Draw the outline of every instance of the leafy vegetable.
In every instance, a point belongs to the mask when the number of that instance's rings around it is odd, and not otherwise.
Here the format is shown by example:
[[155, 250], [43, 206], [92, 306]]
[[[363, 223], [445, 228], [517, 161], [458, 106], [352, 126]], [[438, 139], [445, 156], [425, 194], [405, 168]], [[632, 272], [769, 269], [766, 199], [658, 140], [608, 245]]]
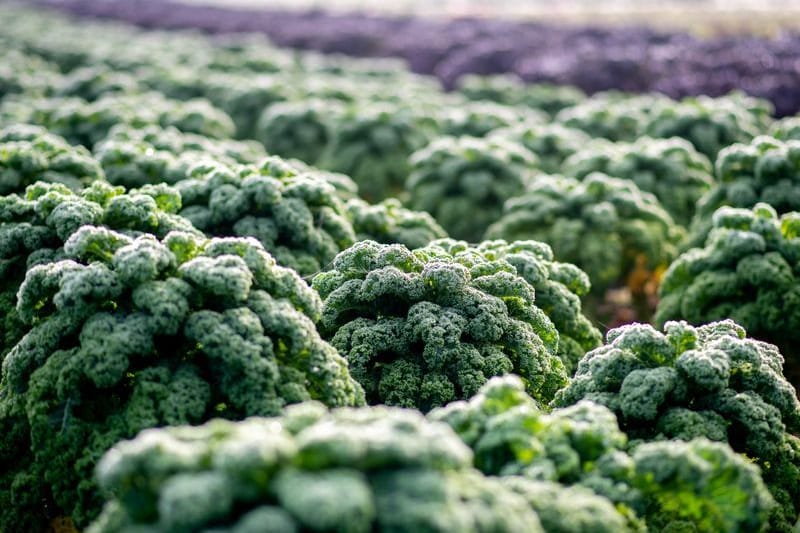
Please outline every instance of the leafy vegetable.
[[[320, 329], [349, 361], [352, 374], [365, 388], [368, 402], [419, 408], [426, 411], [454, 399], [471, 397], [492, 376], [515, 372], [524, 377], [529, 393], [547, 402], [566, 381], [565, 363], [558, 356], [571, 361], [580, 345], [593, 345], [596, 333], [580, 314], [577, 299], [570, 289], [580, 291], [585, 279], [574, 267], [550, 262], [547, 248], [536, 242], [473, 248], [462, 242], [443, 240], [413, 251], [399, 245], [381, 245], [372, 241], [361, 241], [335, 257], [331, 270], [314, 277], [313, 284], [324, 300]], [[559, 350], [559, 332], [543, 309], [548, 309], [558, 322], [566, 326], [563, 352]], [[534, 287], [527, 279], [542, 288], [542, 309]]]
[[305, 173], [279, 158], [268, 158], [258, 166], [229, 166], [202, 162], [188, 171], [191, 177], [176, 184], [184, 205], [180, 213], [207, 234], [217, 236], [249, 236], [258, 239], [280, 264], [295, 269], [303, 275], [314, 274], [324, 269], [337, 253], [354, 243], [355, 236], [342, 202], [333, 186], [311, 173]]
[[0, 493], [2, 497], [0, 529], [39, 530], [44, 520], [66, 514], [81, 528], [99, 512], [101, 502], [91, 474], [100, 455], [115, 443], [149, 427], [195, 423], [218, 417], [238, 419], [253, 415], [275, 415], [286, 404], [316, 399], [332, 406], [363, 404], [363, 391], [349, 376], [346, 361], [318, 335], [313, 323], [320, 315], [320, 298], [292, 271], [278, 266], [255, 239], [204, 239], [186, 232], [170, 232], [162, 241], [149, 234], [134, 237], [87, 224], [71, 235], [64, 245], [64, 259], [31, 267], [18, 293], [17, 312], [30, 331], [10, 350], [3, 364], [0, 385]]
[[660, 290], [660, 301], [655, 319], [660, 324], [673, 320], [682, 319], [697, 325], [727, 318], [733, 319], [754, 337], [778, 345], [786, 358], [786, 374], [796, 385], [800, 385], [800, 355], [794, 348], [800, 339], [794, 334], [800, 327], [800, 290], [795, 273], [800, 262], [800, 214], [793, 212], [785, 214], [779, 218], [775, 210], [767, 204], [759, 203], [753, 210], [722, 207], [713, 215], [714, 227], [704, 248], [690, 250], [676, 259], [665, 274]]
[[430, 422], [417, 412], [385, 407], [325, 410], [320, 404], [308, 403], [286, 409], [280, 418], [253, 418], [237, 423], [216, 420], [200, 427], [179, 427], [144, 431], [134, 440], [120, 443], [104, 456], [98, 467], [98, 477], [110, 500], [100, 518], [87, 530], [91, 533], [111, 533], [144, 527], [156, 532], [193, 531], [211, 528], [224, 532], [267, 531], [283, 532], [314, 531], [352, 533], [416, 531], [447, 532], [541, 533], [538, 517], [525, 499], [499, 481], [470, 470], [471, 452], [445, 425]]
[[92, 182], [104, 178], [103, 170], [84, 147], [73, 147], [62, 138], [38, 126], [20, 124], [0, 129], [0, 194], [5, 195], [23, 192], [27, 186], [37, 181], [61, 183], [73, 190], [78, 190]]
[[502, 216], [486, 230], [485, 238], [502, 238], [510, 241], [525, 238], [540, 240], [550, 245], [559, 260], [573, 263], [588, 274], [594, 294], [601, 295], [610, 287], [628, 284], [636, 287], [638, 272], [644, 269], [648, 278], [666, 267], [675, 255], [682, 233], [652, 194], [642, 192], [634, 183], [598, 174], [590, 174], [582, 181], [555, 176], [542, 176], [533, 181], [525, 194], [506, 202]]
[[411, 172], [406, 183], [406, 188], [410, 197], [409, 206], [414, 209], [430, 212], [453, 238], [478, 241], [484, 228], [499, 217], [503, 203], [523, 191], [536, 170], [537, 158], [521, 145], [498, 138], [482, 139], [467, 137], [441, 137], [410, 157]]
[[775, 346], [746, 337], [743, 328], [728, 320], [693, 328], [685, 322], [666, 322], [661, 333], [649, 325], [633, 324], [612, 330], [607, 334], [607, 345], [589, 352], [581, 361], [573, 380], [555, 396], [554, 406], [567, 406], [585, 398], [606, 405], [618, 415], [620, 426], [631, 438], [649, 440], [660, 438], [689, 440], [698, 437], [729, 443], [734, 450], [751, 458], [762, 468], [764, 479], [778, 504], [771, 516], [770, 529], [790, 532], [798, 517], [800, 466], [800, 404], [795, 391], [782, 374], [783, 358]]
[[[645, 528], [650, 531], [669, 531], [679, 528], [708, 532], [735, 531], [743, 527], [761, 530], [774, 503], [761, 478], [758, 468], [736, 454], [726, 445], [702, 439], [638, 444], [628, 455], [626, 435], [620, 431], [615, 415], [606, 407], [584, 400], [572, 406], [545, 413], [525, 392], [524, 385], [517, 375], [491, 379], [469, 402], [454, 402], [430, 413], [429, 418], [446, 421], [475, 452], [475, 466], [487, 474], [516, 475], [546, 482], [532, 489], [532, 503], [547, 530], [583, 531], [587, 528], [615, 531]], [[574, 511], [567, 511], [572, 502], [581, 502]], [[512, 486], [519, 486], [519, 481], [512, 481]], [[562, 484], [572, 487], [565, 491]]]
[[447, 234], [429, 213], [405, 209], [397, 199], [391, 198], [377, 204], [371, 205], [359, 199], [355, 198], [348, 201], [346, 205], [347, 211], [356, 233], [356, 240], [371, 240], [385, 244], [401, 244], [411, 249], [423, 247], [437, 239], [446, 238]]
[[564, 161], [562, 169], [564, 174], [581, 179], [593, 172], [601, 172], [617, 178], [630, 180], [643, 191], [653, 193], [677, 223], [687, 226], [693, 215], [698, 201], [713, 185], [712, 168], [707, 158], [696, 151], [688, 141], [679, 138], [659, 139], [641, 137], [631, 143], [619, 143], [597, 142], [591, 143]]

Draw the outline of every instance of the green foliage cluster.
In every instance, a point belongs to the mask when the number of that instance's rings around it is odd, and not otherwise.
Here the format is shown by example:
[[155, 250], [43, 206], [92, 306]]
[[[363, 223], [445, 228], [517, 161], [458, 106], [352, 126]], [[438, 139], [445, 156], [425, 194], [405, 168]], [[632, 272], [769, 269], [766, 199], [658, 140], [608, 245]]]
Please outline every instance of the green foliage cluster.
[[666, 268], [670, 260], [675, 257], [682, 233], [653, 195], [643, 192], [632, 182], [594, 173], [580, 181], [559, 176], [541, 176], [532, 182], [525, 193], [506, 202], [502, 216], [486, 230], [485, 238], [500, 238], [510, 241], [522, 239], [535, 239], [549, 244], [558, 260], [575, 264], [589, 275], [594, 293], [600, 295], [612, 286], [624, 284], [633, 272], [642, 265], [650, 271]]
[[4, 46], [0, 54], [0, 100], [8, 96], [21, 94], [42, 96], [47, 93], [52, 85], [60, 76], [57, 67], [39, 56], [27, 53], [12, 46]]
[[506, 128], [495, 130], [492, 135], [510, 140], [519, 143], [537, 156], [539, 160], [538, 166], [544, 173], [560, 174], [563, 163], [572, 155], [585, 148], [590, 141], [590, 137], [580, 130], [567, 127], [555, 122], [546, 124], [522, 124]]
[[[591, 286], [588, 276], [573, 264], [556, 261], [552, 250], [547, 244], [536, 241], [516, 241], [511, 243], [501, 240], [483, 242], [473, 248], [488, 259], [494, 261], [505, 261], [512, 265], [518, 274], [534, 288], [537, 307], [541, 308], [557, 329], [559, 336], [557, 353], [569, 374], [573, 373], [579, 359], [588, 351], [602, 344], [602, 335], [582, 313], [581, 298], [590, 292]], [[465, 251], [464, 243], [452, 240], [444, 240], [432, 243], [454, 254]]]
[[631, 96], [611, 91], [604, 93], [599, 93], [583, 101], [562, 110], [555, 116], [555, 121], [567, 127], [582, 130], [593, 138], [603, 138], [612, 141], [624, 141], [631, 142], [638, 138], [648, 123], [651, 114], [663, 106], [675, 105], [667, 97], [656, 95]]
[[489, 101], [507, 105], [516, 105], [520, 103], [527, 86], [518, 76], [502, 74], [487, 76], [467, 74], [457, 80], [456, 89], [471, 101]]
[[691, 143], [681, 138], [657, 139], [641, 137], [630, 143], [614, 143], [599, 141], [589, 143], [564, 161], [560, 171], [565, 175], [581, 179], [594, 172], [601, 172], [614, 177], [630, 180], [643, 191], [654, 194], [664, 208], [677, 223], [686, 226], [692, 220], [698, 200], [713, 186], [712, 165], [706, 157], [695, 150]]
[[696, 326], [730, 317], [753, 337], [778, 345], [787, 359], [785, 372], [800, 384], [800, 361], [795, 346], [800, 340], [796, 332], [800, 331], [800, 231], [800, 213], [790, 212], [779, 217], [774, 209], [767, 204], [757, 204], [754, 209], [720, 208], [713, 216], [713, 228], [704, 247], [690, 250], [677, 258], [666, 272], [660, 288], [660, 300], [655, 320], [659, 325], [671, 320], [685, 320]]
[[[598, 334], [580, 313], [580, 303], [576, 295], [589, 288], [585, 275], [572, 266], [553, 262], [549, 248], [538, 243], [492, 243], [475, 249], [463, 242], [445, 239], [413, 251], [399, 245], [381, 245], [372, 241], [361, 241], [335, 257], [331, 270], [315, 277], [312, 284], [324, 300], [320, 329], [349, 361], [352, 375], [364, 386], [368, 402], [419, 408], [426, 411], [452, 400], [471, 397], [492, 376], [515, 372], [523, 377], [532, 396], [547, 401], [566, 381], [565, 361], [570, 365], [583, 347], [589, 348], [599, 342]], [[555, 322], [564, 327], [562, 342]]]
[[336, 101], [316, 99], [298, 101], [280, 102], [270, 106], [264, 110], [257, 124], [255, 138], [261, 142], [269, 153], [287, 158], [295, 158], [312, 165], [317, 163], [333, 134], [332, 123], [336, 121], [336, 116], [343, 112], [342, 104]]
[[724, 97], [714, 98], [703, 96], [686, 98], [677, 104], [660, 106], [652, 115], [643, 132], [647, 135], [661, 138], [680, 137], [691, 142], [698, 151], [714, 161], [721, 149], [734, 143], [748, 142], [765, 130], [771, 120], [772, 107], [768, 101], [747, 96], [739, 92], [733, 92]]
[[785, 141], [790, 140], [800, 140], [800, 117], [796, 116], [792, 116], [777, 120], [772, 124], [769, 130], [769, 134], [777, 139]]
[[5, 355], [0, 383], [0, 483], [2, 498], [0, 530], [41, 530], [43, 522], [60, 514], [70, 515], [81, 528], [100, 511], [100, 498], [92, 475], [97, 459], [114, 443], [149, 427], [203, 422], [216, 417], [239, 419], [250, 415], [276, 415], [285, 404], [317, 399], [332, 407], [364, 403], [363, 390], [350, 377], [345, 360], [317, 334], [314, 323], [320, 316], [321, 300], [294, 271], [280, 267], [255, 239], [226, 238], [209, 240], [188, 232], [172, 231], [160, 240], [150, 234], [128, 235], [97, 226], [83, 225], [66, 239], [61, 259], [30, 267], [18, 292], [17, 313], [29, 332]]
[[399, 194], [410, 171], [409, 155], [427, 145], [438, 131], [438, 125], [433, 118], [421, 115], [413, 110], [383, 103], [349, 106], [335, 121], [332, 137], [317, 162], [320, 167], [349, 175], [358, 185], [361, 196], [370, 201], [377, 201]]
[[552, 116], [565, 108], [573, 106], [586, 99], [586, 95], [575, 87], [545, 84], [527, 84], [516, 76], [506, 75], [492, 75], [488, 76], [474, 75], [465, 75], [458, 80], [457, 86], [458, 92], [471, 100], [478, 101], [491, 101], [507, 105], [524, 106], [542, 111]]
[[442, 134], [457, 137], [463, 136], [476, 137], [484, 137], [496, 129], [507, 127], [523, 123], [545, 123], [549, 120], [546, 114], [522, 107], [515, 107], [488, 101], [470, 101], [460, 105], [448, 106], [443, 109], [440, 116]]
[[713, 162], [721, 149], [733, 143], [748, 142], [768, 129], [771, 123], [772, 105], [766, 100], [748, 96], [736, 90], [722, 97], [689, 97], [677, 102], [661, 95], [653, 94], [634, 96], [612, 91], [594, 95], [582, 102], [564, 109], [555, 116], [556, 120], [569, 127], [580, 129], [595, 138], [603, 138], [613, 141], [633, 141], [641, 136], [665, 139], [679, 137], [689, 141], [697, 151], [705, 155]]
[[[800, 406], [782, 368], [795, 362], [799, 200], [794, 183], [800, 164], [797, 117], [772, 123], [769, 103], [737, 93], [714, 99], [602, 93], [588, 98], [574, 88], [524, 84], [517, 78], [468, 76], [449, 94], [433, 79], [413, 74], [396, 62], [280, 50], [258, 36], [141, 31], [97, 22], [88, 25], [4, 5], [0, 34], [0, 297], [0, 532], [45, 531], [62, 523], [97, 532], [427, 532], [456, 533], [793, 531], [800, 509]], [[654, 309], [656, 289], [665, 270], [655, 328], [640, 323], [609, 331], [606, 345], [584, 311], [606, 320], [603, 306], [628, 292]], [[699, 245], [674, 261], [678, 249]]]
[[522, 193], [537, 169], [538, 159], [521, 145], [501, 138], [484, 139], [469, 137], [439, 137], [422, 150], [413, 154], [410, 159], [411, 171], [406, 184], [410, 208], [430, 212], [448, 233], [455, 238], [478, 242], [485, 228], [499, 217], [504, 202]]
[[210, 531], [230, 533], [272, 532], [277, 533], [325, 532], [336, 533], [432, 532], [447, 533], [544, 533], [536, 514], [525, 497], [519, 494], [534, 484], [521, 480], [521, 487], [507, 488], [502, 480], [484, 476], [470, 468], [472, 453], [445, 424], [429, 422], [418, 412], [386, 407], [326, 410], [321, 404], [309, 403], [289, 407], [277, 418], [252, 418], [242, 422], [213, 421], [203, 426], [156, 429], [142, 432], [136, 439], [118, 444], [99, 462], [98, 477], [110, 500], [100, 518], [88, 529], [88, 533]]
[[123, 95], [143, 92], [144, 88], [140, 86], [138, 81], [132, 73], [112, 69], [104, 65], [92, 65], [74, 69], [64, 75], [62, 79], [53, 82], [52, 95], [59, 97], [76, 97], [91, 102], [97, 100], [106, 95], [114, 94]]
[[149, 184], [165, 183], [173, 184], [189, 177], [189, 170], [201, 161], [215, 161], [228, 164], [255, 163], [266, 158], [266, 154], [262, 146], [253, 141], [239, 141], [227, 139], [213, 140], [203, 136], [181, 132], [173, 127], [148, 126], [134, 129], [124, 123], [112, 128], [106, 138], [95, 145], [94, 156], [103, 168], [107, 180], [113, 184], [133, 188]]
[[73, 147], [62, 138], [40, 127], [26, 124], [16, 124], [0, 129], [0, 195], [5, 195], [23, 192], [27, 186], [37, 181], [60, 183], [76, 191], [90, 183], [104, 178], [104, 172], [86, 148], [81, 146]]
[[384, 244], [401, 244], [410, 249], [421, 248], [438, 239], [447, 238], [447, 233], [429, 213], [407, 209], [396, 198], [390, 198], [376, 204], [370, 204], [358, 198], [352, 198], [346, 204], [346, 209], [356, 235], [356, 241], [369, 240]]
[[338, 253], [354, 243], [355, 235], [344, 205], [333, 186], [311, 173], [303, 173], [279, 158], [268, 158], [257, 166], [232, 165], [228, 166], [212, 162], [200, 163], [188, 170], [189, 178], [174, 185], [182, 197], [183, 208], [180, 213], [206, 234], [217, 236], [247, 236], [256, 238], [275, 258], [281, 265], [294, 269], [302, 275], [312, 275], [324, 269]]
[[684, 322], [667, 322], [661, 332], [646, 324], [633, 324], [611, 330], [607, 335], [607, 344], [590, 352], [581, 360], [573, 380], [555, 396], [554, 406], [568, 406], [586, 398], [608, 407], [617, 415], [621, 428], [630, 438], [646, 440], [675, 439], [688, 440], [700, 437], [727, 443], [736, 451], [752, 459], [761, 467], [764, 479], [778, 505], [771, 515], [770, 531], [791, 531], [800, 511], [800, 439], [796, 436], [800, 428], [800, 405], [796, 392], [782, 374], [783, 357], [774, 345], [747, 338], [744, 329], [729, 320], [694, 327]]
[[[255, 138], [257, 130], [258, 122], [263, 111], [271, 105], [288, 100], [291, 96], [293, 89], [281, 79], [269, 74], [264, 75], [245, 72], [243, 73], [217, 73], [203, 82], [203, 96], [220, 109], [229, 115], [235, 125], [235, 136], [240, 139]], [[232, 131], [228, 137], [234, 136]]]
[[[626, 531], [645, 527], [649, 531], [687, 531], [708, 532], [746, 530], [761, 531], [774, 503], [755, 466], [725, 445], [704, 439], [695, 439], [688, 442], [656, 442], [640, 443], [627, 453], [627, 436], [619, 429], [615, 414], [605, 406], [586, 400], [546, 413], [525, 392], [523, 382], [516, 375], [492, 379], [469, 401], [454, 402], [430, 413], [430, 419], [446, 421], [475, 452], [475, 466], [485, 473], [496, 475], [521, 475], [527, 478], [576, 487], [576, 495], [601, 496], [616, 505], [582, 514], [580, 506], [566, 521], [575, 521], [584, 527], [573, 531]], [[551, 531], [549, 516], [561, 506], [549, 504], [536, 508], [547, 531]]]
[[752, 208], [759, 202], [769, 203], [779, 214], [800, 210], [800, 188], [797, 183], [800, 179], [800, 141], [794, 140], [782, 141], [772, 137], [759, 136], [749, 144], [734, 144], [721, 150], [715, 165], [717, 185], [699, 200], [696, 217], [691, 228], [689, 245], [699, 247], [703, 245], [713, 225], [713, 213], [721, 207], [728, 206], [740, 208]]
[[234, 131], [234, 124], [228, 115], [211, 105], [207, 100], [197, 99], [183, 101], [171, 100], [156, 92], [120, 94], [111, 93], [92, 102], [73, 97], [28, 98], [4, 99], [0, 105], [0, 124], [7, 125], [19, 123], [28, 123], [43, 126], [51, 133], [64, 137], [69, 143], [90, 148], [107, 136], [111, 128], [118, 124], [125, 124], [135, 129], [150, 125], [171, 126], [188, 133], [196, 133], [212, 138], [230, 138]]
[[163, 184], [125, 193], [122, 188], [111, 186], [103, 181], [96, 181], [77, 193], [58, 183], [38, 182], [27, 187], [24, 195], [0, 196], [0, 314], [2, 318], [0, 325], [0, 356], [4, 356], [20, 339], [27, 329], [20, 320], [16, 307], [16, 296], [27, 270], [37, 265], [50, 263], [65, 257], [63, 247], [68, 238], [84, 225], [95, 225], [126, 233], [132, 237], [145, 233], [163, 237], [171, 231], [196, 232], [189, 221], [176, 215], [181, 206], [180, 197], [176, 191]]
[[577, 105], [586, 99], [587, 95], [581, 90], [574, 86], [557, 85], [546, 83], [538, 83], [534, 84], [527, 84], [525, 92], [520, 103], [522, 105], [531, 107], [546, 112], [553, 118], [563, 109]]

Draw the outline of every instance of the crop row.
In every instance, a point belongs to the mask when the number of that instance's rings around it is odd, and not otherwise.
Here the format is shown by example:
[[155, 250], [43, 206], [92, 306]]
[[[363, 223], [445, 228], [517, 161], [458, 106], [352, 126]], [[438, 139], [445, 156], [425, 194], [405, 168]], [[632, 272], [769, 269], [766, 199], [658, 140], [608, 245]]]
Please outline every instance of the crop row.
[[91, 532], [491, 532], [792, 531], [800, 515], [800, 404], [794, 387], [800, 380], [800, 284], [800, 122], [794, 117], [775, 120], [770, 102], [740, 94], [675, 100], [664, 96], [603, 93], [589, 97], [573, 87], [522, 84], [503, 77], [467, 77], [454, 92], [444, 92], [434, 79], [406, 72], [394, 61], [356, 60], [279, 49], [257, 36], [214, 38], [181, 32], [145, 32], [106, 23], [82, 23], [16, 8], [1, 9], [0, 49], [0, 532], [85, 528]]
[[703, 95], [719, 96], [735, 89], [772, 101], [779, 117], [800, 112], [800, 66], [796, 60], [800, 49], [800, 34], [786, 33], [774, 38], [729, 36], [707, 39], [680, 32], [658, 31], [640, 26], [610, 28], [561, 26], [556, 24], [479, 19], [435, 20], [356, 14], [332, 14], [321, 11], [304, 11], [232, 8], [156, 0], [39, 0], [40, 3], [85, 16], [115, 19], [154, 29], [186, 28], [215, 33], [256, 32], [266, 34], [276, 45], [363, 57], [399, 57], [408, 62], [412, 71], [436, 76], [449, 89], [465, 74], [512, 74], [528, 82], [543, 82], [576, 86], [589, 93], [613, 89], [636, 92], [657, 91], [674, 98]]

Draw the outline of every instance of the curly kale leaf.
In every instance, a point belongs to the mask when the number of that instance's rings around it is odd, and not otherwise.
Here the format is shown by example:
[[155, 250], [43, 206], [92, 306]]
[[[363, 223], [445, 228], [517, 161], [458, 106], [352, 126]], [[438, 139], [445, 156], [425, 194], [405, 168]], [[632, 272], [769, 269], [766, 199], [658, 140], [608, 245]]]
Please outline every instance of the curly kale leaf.
[[470, 469], [471, 452], [446, 425], [428, 421], [417, 412], [385, 407], [325, 410], [320, 404], [307, 403], [287, 408], [279, 418], [254, 418], [235, 423], [217, 420], [198, 427], [181, 427], [146, 430], [132, 440], [119, 443], [101, 459], [97, 477], [109, 500], [101, 517], [87, 530], [93, 533], [108, 533], [146, 526], [154, 531], [194, 531], [214, 527], [217, 531], [237, 532], [263, 530], [280, 532], [317, 531], [356, 533], [410, 531], [455, 532], [541, 533], [538, 517], [526, 500], [501, 482]]
[[410, 157], [411, 171], [405, 185], [409, 195], [409, 206], [414, 209], [429, 212], [455, 238], [478, 242], [486, 227], [499, 218], [505, 201], [522, 193], [539, 165], [536, 156], [519, 144], [497, 137], [486, 139], [467, 137], [440, 137]]
[[797, 434], [800, 429], [800, 403], [794, 389], [782, 374], [783, 358], [774, 345], [746, 338], [744, 329], [729, 320], [696, 327], [683, 322], [666, 322], [663, 333], [648, 325], [636, 324], [614, 329], [608, 333], [606, 345], [590, 352], [581, 360], [572, 382], [558, 393], [553, 403], [557, 406], [571, 405], [582, 399], [590, 399], [606, 405], [618, 415], [621, 427], [631, 438], [645, 440], [706, 438], [728, 443], [734, 450], [751, 458], [761, 467], [765, 481], [779, 505], [771, 514], [771, 528], [788, 532], [798, 516], [800, 457], [797, 452]]
[[17, 124], [0, 130], [0, 195], [16, 194], [23, 193], [26, 187], [37, 181], [60, 183], [76, 191], [95, 181], [104, 179], [103, 170], [87, 149], [81, 146], [72, 146], [61, 137], [50, 133], [42, 127], [21, 124]]
[[470, 397], [491, 376], [515, 372], [524, 377], [531, 393], [547, 401], [566, 380], [566, 372], [558, 354], [559, 335], [553, 323], [535, 302], [535, 290], [509, 261], [487, 257], [480, 251], [454, 241], [434, 242], [431, 246], [411, 251], [400, 245], [382, 245], [372, 241], [361, 241], [334, 258], [332, 269], [316, 276], [312, 284], [324, 300], [320, 330], [349, 360], [352, 374], [364, 386], [369, 402], [430, 409], [454, 399]]
[[115, 442], [148, 427], [201, 422], [216, 417], [237, 419], [252, 415], [274, 415], [285, 405], [315, 398], [331, 406], [363, 404], [363, 391], [349, 375], [346, 361], [318, 335], [314, 323], [320, 313], [320, 299], [295, 272], [278, 266], [255, 239], [205, 239], [194, 234], [171, 232], [162, 241], [149, 234], [133, 237], [96, 226], [83, 226], [64, 243], [65, 260], [37, 265], [29, 270], [18, 294], [17, 311], [29, 331], [5, 356], [0, 384], [0, 424], [13, 429], [4, 433], [1, 444], [2, 488], [14, 498], [15, 488], [28, 479], [27, 490], [38, 496], [39, 507], [5, 506], [1, 519], [5, 525], [34, 515], [46, 519], [54, 512], [70, 516], [81, 526], [99, 512], [99, 498], [91, 473], [99, 456]]
[[411, 249], [424, 247], [435, 240], [448, 237], [445, 230], [437, 223], [429, 213], [407, 209], [394, 197], [377, 204], [371, 205], [357, 198], [352, 198], [346, 204], [348, 215], [353, 225], [357, 240], [371, 240], [385, 244], [401, 244]]
[[665, 268], [676, 254], [682, 233], [653, 195], [641, 191], [634, 183], [596, 173], [588, 176], [582, 181], [556, 176], [542, 176], [534, 180], [525, 193], [506, 202], [501, 217], [486, 230], [485, 238], [512, 240], [535, 239], [549, 244], [558, 260], [572, 263], [588, 274], [594, 294], [601, 295], [610, 287], [623, 285], [641, 266], [653, 273]]
[[630, 143], [619, 143], [599, 142], [589, 143], [565, 160], [560, 170], [566, 175], [581, 179], [593, 172], [602, 172], [611, 176], [632, 181], [643, 191], [654, 194], [664, 208], [678, 224], [687, 225], [694, 214], [697, 202], [713, 186], [712, 165], [705, 156], [697, 152], [689, 142], [681, 138], [656, 139], [641, 137]]
[[182, 198], [183, 209], [180, 213], [207, 234], [218, 236], [233, 235], [255, 237], [283, 265], [294, 269], [304, 275], [314, 274], [324, 269], [340, 251], [354, 243], [355, 236], [344, 206], [333, 186], [311, 173], [303, 173], [279, 159], [268, 159], [259, 166], [228, 166], [220, 164], [200, 164], [189, 171], [191, 177], [176, 184]]
[[795, 333], [800, 327], [800, 294], [796, 281], [796, 273], [800, 264], [800, 242], [797, 238], [797, 230], [800, 226], [800, 216], [795, 211], [779, 217], [774, 208], [766, 204], [757, 204], [752, 210], [726, 207], [720, 208], [713, 217], [713, 228], [703, 248], [693, 249], [678, 257], [666, 272], [660, 290], [660, 301], [655, 318], [656, 322], [662, 324], [669, 320], [682, 319], [696, 325], [730, 317], [745, 328], [754, 337], [778, 345], [786, 358], [785, 374], [796, 386], [800, 386], [800, 353], [794, 347], [800, 339]]

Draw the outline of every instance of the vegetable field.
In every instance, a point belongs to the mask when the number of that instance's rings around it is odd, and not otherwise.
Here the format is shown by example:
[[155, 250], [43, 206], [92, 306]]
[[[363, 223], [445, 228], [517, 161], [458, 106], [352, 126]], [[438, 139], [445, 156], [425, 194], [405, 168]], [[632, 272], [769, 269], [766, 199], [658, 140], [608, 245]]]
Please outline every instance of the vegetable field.
[[[633, 533], [800, 532], [800, 114], [800, 69], [790, 55], [800, 38], [706, 40], [639, 29], [607, 31], [541, 26], [541, 37], [564, 49], [558, 61], [515, 38], [534, 28], [525, 22], [404, 20], [341, 14], [235, 11], [170, 3], [71, 0], [45, 3], [80, 16], [0, 4], [0, 82], [0, 533]], [[568, 62], [568, 42], [598, 50], [596, 70]], [[620, 56], [626, 36], [635, 36], [659, 62]], [[739, 60], [735, 49], [761, 45], [761, 60]], [[714, 47], [735, 50], [713, 70]]]

